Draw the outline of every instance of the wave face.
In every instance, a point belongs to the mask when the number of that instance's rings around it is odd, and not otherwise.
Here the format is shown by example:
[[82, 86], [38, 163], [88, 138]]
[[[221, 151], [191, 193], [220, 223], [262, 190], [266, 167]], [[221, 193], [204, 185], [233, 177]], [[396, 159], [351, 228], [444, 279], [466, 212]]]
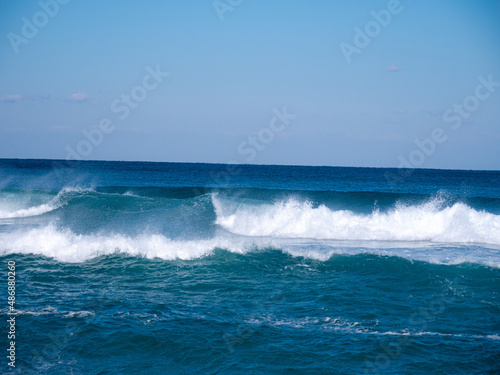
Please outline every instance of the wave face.
[[[13, 374], [249, 374], [426, 374], [430, 373], [471, 374], [499, 373], [500, 329], [500, 172], [418, 170], [411, 173], [381, 169], [110, 162], [81, 162], [0, 160], [0, 261], [6, 274], [8, 264], [16, 263], [17, 361]], [[5, 302], [8, 296], [6, 285], [0, 291]], [[0, 312], [7, 319], [8, 307], [5, 303]]]
[[[20, 192], [8, 191], [4, 191], [0, 192], [0, 219], [7, 219], [28, 217], [39, 216], [57, 209], [65, 205], [70, 198], [72, 190], [64, 188], [57, 195], [53, 196], [49, 193], [24, 191]], [[49, 201], [45, 203], [35, 204], [34, 202], [46, 200], [48, 197]]]
[[[493, 176], [488, 172], [482, 179], [472, 172], [450, 172], [446, 179], [432, 172], [413, 180], [409, 177], [411, 191], [404, 186], [394, 190], [385, 180], [385, 171], [342, 169], [240, 166], [241, 172], [220, 184], [217, 179], [229, 171], [221, 166], [187, 165], [184, 169], [170, 165], [164, 171], [159, 165], [91, 163], [84, 168], [69, 168], [57, 172], [45, 165], [36, 165], [30, 173], [21, 175], [15, 164], [3, 169], [13, 176], [0, 192], [0, 239], [3, 253], [38, 254], [70, 262], [78, 262], [117, 252], [150, 258], [175, 259], [193, 259], [210, 255], [217, 249], [238, 253], [247, 253], [272, 248], [292, 255], [325, 260], [335, 254], [377, 253], [446, 264], [469, 262], [495, 266], [500, 265], [500, 193], [495, 185], [490, 190], [485, 187]], [[305, 180], [303, 174], [308, 172], [313, 178]], [[436, 245], [442, 246], [447, 251], [436, 251]], [[468, 178], [469, 186], [463, 185], [464, 178]]]

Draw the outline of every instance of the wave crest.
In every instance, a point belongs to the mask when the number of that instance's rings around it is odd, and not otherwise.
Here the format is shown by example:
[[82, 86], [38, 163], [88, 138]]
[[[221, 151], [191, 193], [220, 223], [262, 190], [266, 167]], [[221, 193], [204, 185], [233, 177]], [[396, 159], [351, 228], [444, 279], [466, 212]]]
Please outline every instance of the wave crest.
[[134, 237], [121, 234], [77, 234], [68, 229], [58, 229], [55, 225], [51, 224], [45, 227], [32, 229], [28, 231], [17, 231], [9, 233], [0, 234], [0, 242], [4, 244], [3, 249], [5, 253], [38, 254], [57, 259], [66, 262], [81, 262], [102, 255], [107, 255], [120, 252], [135, 256], [142, 256], [148, 258], [159, 258], [168, 260], [179, 259], [195, 259], [210, 254], [214, 249], [219, 248], [229, 249], [234, 252], [243, 252], [245, 247], [245, 240], [239, 241], [231, 241], [221, 238], [202, 240], [172, 240], [160, 234], [144, 234]]
[[4, 219], [23, 218], [28, 217], [39, 216], [44, 214], [55, 210], [67, 204], [68, 202], [68, 194], [75, 190], [71, 189], [63, 189], [54, 197], [48, 202], [35, 206], [24, 208], [18, 209], [13, 211], [11, 210], [6, 211], [0, 210], [0, 219]]
[[482, 211], [478, 211], [460, 202], [448, 207], [443, 205], [443, 200], [437, 198], [420, 205], [409, 206], [398, 204], [390, 210], [382, 213], [376, 210], [369, 214], [360, 214], [347, 210], [334, 210], [322, 205], [315, 207], [309, 201], [301, 202], [291, 199], [270, 204], [236, 204], [214, 195], [212, 201], [217, 215], [216, 223], [230, 233], [254, 237], [261, 236], [283, 238], [298, 238], [340, 240], [423, 241], [451, 243], [482, 243], [500, 245], [500, 216]]

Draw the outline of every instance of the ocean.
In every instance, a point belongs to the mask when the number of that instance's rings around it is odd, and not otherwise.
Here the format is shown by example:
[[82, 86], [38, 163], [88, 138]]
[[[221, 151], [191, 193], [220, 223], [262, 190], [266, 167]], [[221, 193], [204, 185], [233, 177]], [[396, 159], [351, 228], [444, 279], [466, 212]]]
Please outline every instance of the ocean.
[[0, 311], [4, 324], [0, 373], [17, 374], [500, 374], [500, 171], [478, 171], [328, 167], [84, 161], [80, 162], [4, 159], [0, 161], [0, 266], [4, 275], [0, 293]]

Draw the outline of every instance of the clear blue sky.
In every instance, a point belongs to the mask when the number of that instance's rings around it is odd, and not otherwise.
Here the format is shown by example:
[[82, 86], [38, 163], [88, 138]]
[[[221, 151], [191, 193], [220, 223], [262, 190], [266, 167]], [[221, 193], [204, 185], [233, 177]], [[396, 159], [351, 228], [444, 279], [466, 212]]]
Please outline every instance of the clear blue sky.
[[[32, 1], [0, 1], [0, 158], [66, 158], [70, 149], [83, 159], [164, 161], [398, 167], [401, 158], [417, 160], [416, 167], [500, 170], [500, 1], [432, 0], [366, 1], [244, 0], [162, 1], [72, 0], [63, 5], [53, 0]], [[121, 95], [130, 95], [134, 89], [136, 96], [146, 93], [145, 98], [125, 114]], [[275, 108], [281, 110], [297, 116], [284, 124], [278, 120], [270, 131]], [[425, 155], [414, 141], [429, 139], [437, 128], [440, 142], [428, 143]], [[156, 82], [147, 77], [148, 67], [170, 73]], [[355, 28], [372, 35], [365, 47], [360, 39]], [[98, 126], [103, 118], [112, 122], [105, 134]], [[358, 48], [348, 59], [340, 46]], [[85, 131], [95, 136], [90, 150]], [[478, 78], [499, 83], [485, 87]], [[150, 91], [140, 88], [146, 76]], [[461, 115], [453, 105], [465, 105]], [[252, 145], [250, 137], [256, 137], [258, 145]], [[371, 11], [383, 17], [377, 21]]]

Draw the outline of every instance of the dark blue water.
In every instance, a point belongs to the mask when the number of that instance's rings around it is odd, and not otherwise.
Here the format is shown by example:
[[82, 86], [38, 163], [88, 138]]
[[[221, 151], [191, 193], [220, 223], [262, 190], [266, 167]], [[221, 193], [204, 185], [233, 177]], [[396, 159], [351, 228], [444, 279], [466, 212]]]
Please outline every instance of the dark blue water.
[[[0, 160], [0, 264], [6, 276], [9, 262], [16, 264], [16, 348], [15, 369], [4, 355], [0, 373], [29, 374], [500, 374], [500, 172], [273, 166], [233, 166], [209, 164], [47, 161], [43, 160]], [[7, 278], [0, 290], [2, 319], [9, 319]], [[4, 354], [9, 350], [8, 324], [3, 334]]]

